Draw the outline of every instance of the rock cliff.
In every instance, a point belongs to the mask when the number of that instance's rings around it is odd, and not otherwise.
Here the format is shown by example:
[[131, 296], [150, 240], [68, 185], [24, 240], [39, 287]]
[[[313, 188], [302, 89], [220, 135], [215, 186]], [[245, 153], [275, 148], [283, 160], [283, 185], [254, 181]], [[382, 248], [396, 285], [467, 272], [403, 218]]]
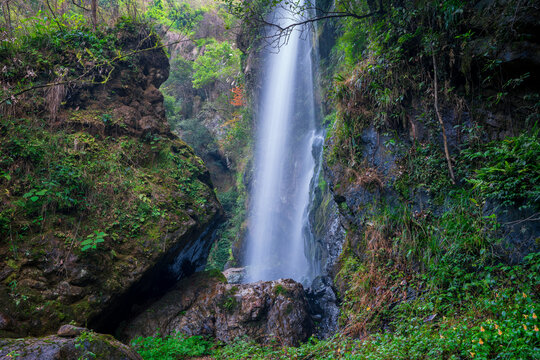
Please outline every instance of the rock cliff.
[[[33, 111], [22, 118], [7, 117], [0, 125], [1, 198], [0, 215], [0, 336], [42, 335], [55, 330], [62, 323], [70, 321], [104, 331], [112, 331], [118, 322], [137, 308], [136, 303], [160, 295], [180, 278], [203, 268], [213, 240], [212, 235], [223, 211], [215, 196], [208, 172], [201, 161], [186, 144], [170, 132], [165, 116], [163, 98], [157, 87], [168, 77], [169, 64], [158, 37], [139, 23], [122, 23], [103, 36], [116, 36], [115, 43], [122, 58], [110, 53], [112, 67], [109, 75], [95, 74], [92, 82], [74, 83], [59, 93], [58, 106], [50, 116], [45, 115], [41, 95], [48, 100], [47, 93], [36, 93]], [[75, 53], [78, 49], [67, 48], [60, 56], [76, 71], [79, 65]], [[31, 107], [24, 98], [18, 104], [19, 108]]]

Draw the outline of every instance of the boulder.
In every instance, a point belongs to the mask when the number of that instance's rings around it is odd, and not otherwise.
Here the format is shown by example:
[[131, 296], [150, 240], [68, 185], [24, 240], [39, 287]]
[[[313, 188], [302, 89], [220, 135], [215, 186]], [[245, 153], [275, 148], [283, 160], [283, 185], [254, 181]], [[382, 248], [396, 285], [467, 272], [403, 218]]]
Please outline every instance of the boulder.
[[312, 317], [317, 322], [316, 331], [316, 337], [324, 339], [334, 335], [338, 329], [339, 312], [338, 301], [335, 292], [334, 293], [332, 278], [328, 276], [317, 276], [312, 282], [310, 287], [306, 291], [306, 296], [309, 304]]
[[[76, 336], [63, 337], [55, 335], [39, 338], [9, 339], [0, 339], [0, 359], [39, 360], [65, 360], [98, 358], [112, 360], [142, 360], [142, 357], [129, 347], [110, 336], [92, 332], [87, 329], [77, 328], [83, 330]], [[62, 328], [68, 329], [71, 325], [64, 325]]]
[[181, 281], [176, 287], [127, 324], [120, 331], [122, 339], [129, 340], [141, 336], [170, 335], [178, 332], [189, 335], [208, 335], [228, 343], [243, 335], [262, 344], [275, 340], [285, 345], [295, 345], [306, 340], [312, 334], [313, 326], [303, 288], [301, 284], [289, 279], [233, 285], [227, 283], [221, 273], [198, 273]]
[[228, 284], [240, 284], [244, 281], [245, 273], [245, 268], [241, 267], [243, 268], [229, 268], [223, 271], [223, 274], [227, 280]]

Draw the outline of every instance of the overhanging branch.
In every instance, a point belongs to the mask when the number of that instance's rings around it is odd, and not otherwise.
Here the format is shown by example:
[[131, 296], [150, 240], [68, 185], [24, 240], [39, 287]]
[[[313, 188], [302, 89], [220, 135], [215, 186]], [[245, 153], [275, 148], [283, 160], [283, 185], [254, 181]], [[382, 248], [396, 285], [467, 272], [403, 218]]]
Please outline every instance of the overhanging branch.
[[[180, 39], [182, 40], [175, 41], [165, 44], [160, 44], [150, 47], [142, 49], [135, 49], [125, 54], [121, 54], [109, 60], [96, 64], [87, 70], [81, 75], [73, 79], [34, 85], [16, 92], [1, 100], [0, 101], [0, 105], [1, 105], [29, 91], [61, 85], [66, 85], [75, 83], [98, 84], [103, 84], [107, 82], [114, 69], [114, 63], [124, 60], [139, 53], [150, 51], [185, 42], [199, 40], [197, 39]], [[96, 69], [105, 65], [109, 65], [113, 68], [109, 72], [105, 80], [97, 82], [90, 80], [85, 81], [84, 78], [90, 74]], [[144, 38], [143, 40], [140, 42], [144, 42]]]

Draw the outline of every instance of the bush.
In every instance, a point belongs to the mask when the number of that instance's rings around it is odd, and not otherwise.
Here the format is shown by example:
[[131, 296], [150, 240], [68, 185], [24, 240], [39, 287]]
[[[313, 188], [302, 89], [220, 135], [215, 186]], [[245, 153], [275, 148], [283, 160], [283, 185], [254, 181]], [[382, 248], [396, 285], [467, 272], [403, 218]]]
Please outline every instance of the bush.
[[201, 336], [192, 336], [190, 337], [177, 333], [175, 335], [160, 337], [158, 333], [155, 337], [139, 337], [133, 340], [131, 344], [142, 357], [146, 360], [170, 360], [183, 359], [189, 357], [198, 357], [210, 354], [211, 342], [206, 340]]
[[229, 42], [225, 41], [221, 42], [212, 39], [200, 45], [205, 45], [204, 53], [195, 60], [193, 67], [194, 71], [193, 78], [193, 88], [198, 89], [210, 84], [217, 80], [228, 83], [232, 83], [241, 75], [240, 66], [240, 50], [233, 48]]
[[467, 150], [463, 152], [465, 159], [477, 162], [482, 165], [475, 173], [475, 177], [468, 180], [488, 198], [498, 201], [504, 206], [517, 206], [521, 208], [534, 207], [540, 207], [540, 164], [538, 160], [540, 156], [539, 128], [535, 127], [531, 132], [522, 134], [517, 137], [507, 138], [501, 141], [495, 141], [484, 145], [480, 151]]

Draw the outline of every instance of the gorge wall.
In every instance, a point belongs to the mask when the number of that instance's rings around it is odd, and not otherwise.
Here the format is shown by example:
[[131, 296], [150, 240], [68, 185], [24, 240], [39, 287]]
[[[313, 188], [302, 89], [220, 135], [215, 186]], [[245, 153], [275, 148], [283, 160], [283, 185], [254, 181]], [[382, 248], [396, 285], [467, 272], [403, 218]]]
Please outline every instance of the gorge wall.
[[[2, 206], [0, 210], [1, 253], [0, 336], [39, 335], [57, 331], [59, 325], [71, 321], [103, 331], [112, 331], [118, 323], [151, 298], [160, 295], [179, 279], [204, 268], [213, 239], [212, 235], [222, 215], [222, 208], [215, 196], [208, 171], [192, 149], [170, 132], [165, 116], [163, 97], [157, 88], [168, 78], [169, 62], [156, 35], [137, 22], [125, 21], [101, 35], [111, 47], [101, 50], [108, 56], [126, 55], [114, 61], [108, 73], [104, 73], [96, 66], [90, 82], [82, 81], [54, 87], [18, 98], [16, 102], [4, 108], [5, 113], [18, 116], [5, 117], [0, 125], [2, 177]], [[22, 50], [14, 54], [21, 62], [4, 62], [15, 81], [20, 67], [69, 66], [76, 72], [89, 65], [77, 60], [78, 50], [71, 40], [63, 44], [45, 65], [36, 63]], [[45, 82], [54, 71], [40, 68], [39, 74]], [[81, 46], [91, 46], [83, 37]], [[38, 51], [48, 52], [45, 46]]]
[[[436, 9], [429, 4], [407, 4], [397, 1], [380, 2], [382, 15], [343, 29], [337, 43], [322, 50], [327, 72], [335, 76], [326, 94], [334, 100], [326, 102], [328, 134], [325, 151], [324, 177], [337, 204], [346, 233], [345, 245], [334, 273], [339, 296], [343, 302], [341, 323], [346, 331], [359, 336], [367, 331], [392, 330], [389, 325], [399, 305], [420, 300], [429, 289], [448, 286], [437, 282], [442, 274], [458, 268], [454, 287], [467, 287], [465, 278], [478, 276], [481, 268], [501, 261], [507, 264], [520, 264], [526, 255], [538, 252], [538, 206], [537, 191], [538, 167], [534, 159], [538, 154], [538, 67], [539, 57], [537, 9], [532, 3], [480, 1], [467, 4], [446, 2]], [[336, 22], [324, 25], [328, 44], [339, 27]], [[359, 50], [345, 40], [349, 35], [358, 39]], [[432, 281], [418, 281], [418, 274], [428, 274]], [[388, 18], [395, 22], [385, 28]]]

